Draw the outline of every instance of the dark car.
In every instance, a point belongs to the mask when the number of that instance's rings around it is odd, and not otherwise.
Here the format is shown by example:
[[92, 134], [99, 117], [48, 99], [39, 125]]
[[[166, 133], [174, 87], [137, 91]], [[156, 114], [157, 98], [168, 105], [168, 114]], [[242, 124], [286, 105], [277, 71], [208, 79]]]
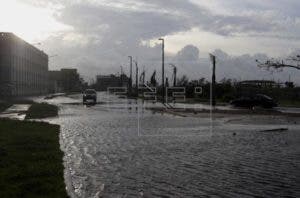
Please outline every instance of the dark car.
[[86, 103], [88, 101], [93, 101], [95, 104], [97, 101], [97, 92], [93, 89], [88, 89], [84, 91], [83, 96], [83, 103]]
[[256, 106], [264, 108], [272, 108], [278, 106], [276, 102], [270, 97], [266, 95], [260, 94], [258, 94], [253, 96], [247, 97], [242, 97], [234, 100], [230, 102], [230, 104], [236, 107], [239, 107], [252, 108]]

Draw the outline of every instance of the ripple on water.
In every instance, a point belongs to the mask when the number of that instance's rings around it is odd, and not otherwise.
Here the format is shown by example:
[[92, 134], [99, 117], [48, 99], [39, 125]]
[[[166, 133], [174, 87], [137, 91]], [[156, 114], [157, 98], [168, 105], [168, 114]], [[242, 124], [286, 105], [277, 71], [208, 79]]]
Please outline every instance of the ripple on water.
[[[272, 124], [258, 126], [254, 124], [244, 125], [234, 122], [218, 121], [211, 132], [209, 118], [185, 118], [151, 113], [147, 111], [137, 113], [134, 108], [130, 109], [110, 109], [102, 105], [89, 108], [74, 105], [69, 107], [65, 105], [61, 110], [59, 119], [52, 121], [62, 125], [62, 146], [66, 154], [65, 159], [66, 166], [70, 168], [71, 174], [70, 181], [73, 185], [75, 193], [80, 197], [92, 197], [96, 196], [111, 197], [137, 197], [141, 196], [148, 197], [199, 197], [203, 196], [222, 197], [289, 197], [300, 197], [300, 189], [298, 180], [300, 159], [299, 145], [300, 141], [299, 125], [295, 125], [286, 133], [262, 133], [257, 131], [262, 128], [274, 127]], [[138, 122], [140, 126], [138, 132]]]

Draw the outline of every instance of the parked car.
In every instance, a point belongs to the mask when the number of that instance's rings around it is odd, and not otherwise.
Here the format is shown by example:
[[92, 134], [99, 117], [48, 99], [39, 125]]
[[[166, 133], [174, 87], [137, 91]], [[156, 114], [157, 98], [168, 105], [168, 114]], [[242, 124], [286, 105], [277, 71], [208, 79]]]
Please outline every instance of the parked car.
[[97, 92], [93, 89], [88, 89], [84, 91], [83, 96], [83, 103], [87, 103], [86, 102], [91, 100], [92, 101], [95, 103], [97, 102]]
[[256, 94], [256, 95], [248, 97], [241, 97], [230, 102], [230, 104], [236, 107], [239, 107], [252, 108], [256, 106], [264, 108], [272, 108], [278, 106], [278, 105], [275, 101], [275, 100], [270, 97], [266, 95], [260, 94]]

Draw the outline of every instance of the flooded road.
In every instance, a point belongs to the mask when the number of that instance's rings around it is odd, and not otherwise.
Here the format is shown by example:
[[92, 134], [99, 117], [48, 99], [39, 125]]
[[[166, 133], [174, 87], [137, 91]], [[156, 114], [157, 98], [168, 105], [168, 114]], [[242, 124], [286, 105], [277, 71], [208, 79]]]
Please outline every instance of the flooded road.
[[27, 112], [31, 105], [27, 104], [17, 104], [13, 105], [4, 111], [5, 112], [0, 113], [0, 118], [6, 118], [20, 120], [24, 120], [26, 116], [26, 112]]
[[[211, 119], [209, 115], [200, 117], [184, 117], [154, 113], [145, 109], [141, 102], [137, 103], [133, 100], [125, 100], [99, 92], [98, 100], [100, 104], [90, 107], [77, 104], [81, 102], [81, 96], [60, 97], [49, 100], [48, 102], [58, 104], [60, 108], [59, 118], [55, 118], [48, 121], [61, 125], [61, 146], [65, 154], [65, 175], [69, 193], [73, 197], [215, 197], [300, 197], [299, 175], [300, 165], [300, 122], [296, 120], [289, 124], [284, 120], [270, 121], [265, 124], [251, 119], [248, 123], [242, 123], [232, 118]], [[276, 127], [288, 127], [290, 131], [284, 132], [264, 133], [259, 131]]]

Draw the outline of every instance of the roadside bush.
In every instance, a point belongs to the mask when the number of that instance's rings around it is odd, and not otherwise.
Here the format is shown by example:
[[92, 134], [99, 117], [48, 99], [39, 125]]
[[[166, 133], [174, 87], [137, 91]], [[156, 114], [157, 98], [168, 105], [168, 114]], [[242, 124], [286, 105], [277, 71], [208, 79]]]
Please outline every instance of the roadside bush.
[[41, 119], [50, 117], [54, 117], [58, 116], [58, 108], [57, 106], [45, 103], [36, 103], [32, 104], [27, 113], [26, 118], [27, 119]]

